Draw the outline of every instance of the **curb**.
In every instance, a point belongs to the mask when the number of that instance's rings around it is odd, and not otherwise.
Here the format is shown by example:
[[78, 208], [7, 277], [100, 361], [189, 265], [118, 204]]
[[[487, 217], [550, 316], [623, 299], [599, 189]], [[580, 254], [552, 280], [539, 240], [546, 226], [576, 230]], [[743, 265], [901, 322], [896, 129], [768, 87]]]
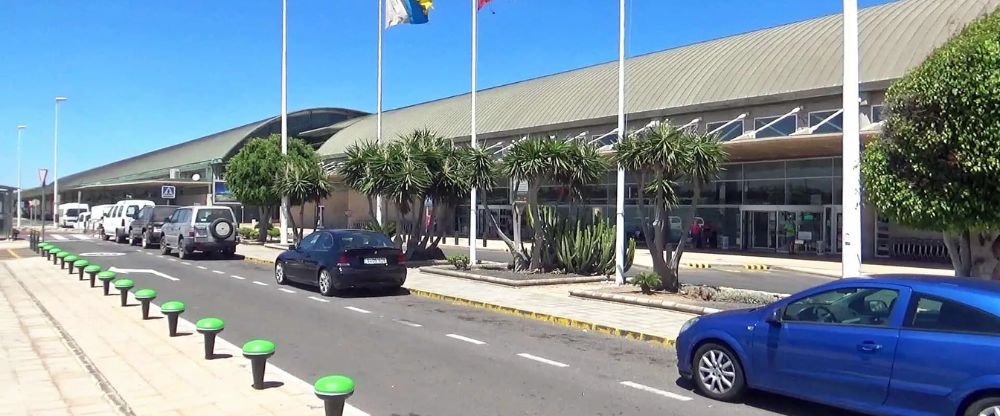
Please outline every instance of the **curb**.
[[690, 268], [703, 269], [712, 268], [712, 264], [704, 263], [683, 263], [684, 268]]
[[608, 335], [617, 336], [639, 341], [648, 342], [667, 347], [675, 347], [675, 338], [671, 338], [583, 321], [559, 316], [536, 312], [453, 296], [440, 294], [419, 289], [407, 288], [411, 295], [467, 306], [485, 309], [531, 319], [548, 322], [557, 325], [578, 329], [593, 331]]
[[692, 305], [663, 300], [663, 301], [649, 299], [639, 298], [617, 294], [611, 294], [580, 290], [569, 290], [571, 296], [640, 306], [644, 306], [681, 312], [699, 315], [705, 315], [720, 312], [720, 309], [711, 308]]
[[269, 260], [261, 258], [249, 256], [244, 255], [243, 261], [244, 261], [256, 264], [265, 265], [272, 265], [274, 264], [274, 260]]
[[765, 264], [744, 264], [744, 268], [747, 270], [754, 270], [763, 271], [770, 270], [770, 266]]
[[421, 272], [471, 280], [480, 281], [514, 287], [550, 285], [581, 283], [589, 283], [606, 281], [605, 277], [599, 276], [580, 277], [549, 279], [539, 279], [517, 280], [485, 276], [454, 270], [448, 270], [430, 266], [418, 268]]

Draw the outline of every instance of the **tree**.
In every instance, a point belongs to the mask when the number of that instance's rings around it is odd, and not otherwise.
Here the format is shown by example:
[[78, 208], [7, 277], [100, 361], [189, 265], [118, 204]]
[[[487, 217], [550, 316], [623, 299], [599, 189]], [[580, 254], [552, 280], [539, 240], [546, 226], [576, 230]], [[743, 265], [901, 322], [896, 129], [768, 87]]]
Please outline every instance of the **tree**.
[[865, 148], [861, 166], [866, 197], [877, 209], [897, 223], [911, 227], [942, 232], [956, 276], [988, 278], [1000, 276], [1000, 269], [994, 249], [1000, 228], [1000, 92], [1000, 12], [996, 12], [975, 22], [934, 52], [920, 65], [889, 87], [886, 99], [887, 116], [882, 135]]
[[529, 224], [532, 230], [532, 245], [530, 253], [524, 249], [520, 239], [520, 207], [516, 203], [513, 210], [515, 242], [505, 235], [490, 213], [492, 221], [497, 228], [498, 233], [508, 246], [513, 256], [515, 269], [519, 270], [525, 268], [534, 271], [542, 270], [547, 271], [555, 267], [555, 242], [551, 230], [546, 229], [546, 223], [543, 219], [539, 201], [539, 192], [544, 184], [551, 184], [565, 187], [575, 196], [579, 196], [581, 189], [586, 185], [597, 182], [608, 173], [610, 166], [606, 157], [600, 154], [596, 146], [588, 144], [579, 144], [572, 140], [566, 140], [550, 137], [532, 137], [514, 143], [499, 163], [497, 169], [498, 173], [517, 183], [525, 182], [527, 186], [527, 209]]
[[688, 181], [694, 187], [690, 213], [682, 223], [682, 227], [694, 221], [702, 187], [718, 175], [727, 156], [718, 138], [712, 135], [701, 135], [679, 129], [667, 123], [661, 123], [651, 129], [629, 136], [615, 145], [617, 162], [625, 169], [638, 175], [637, 202], [640, 212], [647, 216], [652, 209], [652, 221], [642, 221], [643, 234], [653, 260], [653, 269], [660, 277], [664, 289], [674, 292], [679, 290], [679, 264], [684, 251], [684, 237], [671, 247], [668, 212], [679, 201], [674, 187], [678, 181]]
[[289, 216], [290, 224], [293, 230], [293, 239], [300, 242], [303, 237], [305, 206], [306, 202], [312, 202], [318, 206], [321, 200], [329, 195], [331, 188], [331, 182], [319, 162], [314, 152], [311, 160], [287, 160], [283, 173], [279, 178], [277, 188], [280, 194], [288, 195], [291, 206], [299, 206], [299, 221], [295, 220], [294, 216]]
[[259, 241], [266, 241], [268, 228], [275, 208], [280, 204], [281, 196], [278, 184], [288, 160], [304, 162], [316, 159], [315, 150], [301, 139], [289, 138], [287, 158], [282, 156], [280, 145], [280, 135], [272, 135], [267, 138], [253, 138], [242, 147], [238, 153], [231, 158], [226, 165], [225, 178], [229, 188], [237, 199], [246, 204], [257, 206], [259, 210]]

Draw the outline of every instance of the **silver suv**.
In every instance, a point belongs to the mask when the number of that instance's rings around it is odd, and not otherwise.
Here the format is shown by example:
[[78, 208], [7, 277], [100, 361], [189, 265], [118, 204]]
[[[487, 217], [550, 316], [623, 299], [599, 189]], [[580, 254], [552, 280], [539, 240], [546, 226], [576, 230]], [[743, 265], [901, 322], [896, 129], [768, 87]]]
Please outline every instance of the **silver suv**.
[[196, 251], [207, 253], [219, 252], [228, 259], [234, 255], [237, 243], [237, 225], [231, 208], [223, 206], [189, 206], [179, 208], [169, 217], [165, 221], [161, 228], [160, 244], [162, 254], [166, 255], [170, 254], [171, 250], [176, 250], [179, 258], [184, 259], [189, 257]]

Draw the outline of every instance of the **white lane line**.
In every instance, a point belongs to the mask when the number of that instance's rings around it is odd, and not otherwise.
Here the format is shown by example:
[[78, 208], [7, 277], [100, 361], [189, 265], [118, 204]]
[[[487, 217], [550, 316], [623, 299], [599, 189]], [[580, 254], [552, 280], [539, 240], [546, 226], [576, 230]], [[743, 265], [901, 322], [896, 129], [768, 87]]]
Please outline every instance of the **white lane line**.
[[621, 385], [633, 388], [655, 394], [665, 397], [681, 401], [689, 401], [693, 398], [685, 396], [665, 391], [644, 385], [630, 381], [624, 381], [620, 383]]
[[562, 368], [569, 367], [569, 365], [559, 362], [540, 357], [536, 356], [526, 353], [521, 353], [516, 355], [520, 356], [520, 357], [558, 367]]
[[198, 268], [203, 270], [207, 270], [207, 267], [201, 266], [195, 266]]
[[72, 236], [77, 239], [80, 240], [89, 240], [90, 238], [89, 236], [80, 234], [73, 234]]
[[487, 343], [482, 341], [456, 334], [446, 334], [447, 337], [466, 342], [471, 343], [477, 345], [484, 345]]
[[177, 262], [179, 260], [172, 258], [168, 258], [169, 261], [173, 262]]
[[283, 292], [292, 294], [297, 293], [293, 290], [292, 290], [284, 288], [279, 288], [279, 290]]
[[184, 265], [189, 265], [190, 267], [191, 263], [187, 262], [180, 262]]
[[224, 274], [224, 272], [222, 271], [214, 270], [211, 272], [218, 274]]
[[351, 306], [347, 306], [343, 308], [364, 314], [368, 314], [372, 312], [371, 311]]
[[324, 303], [329, 303], [330, 301], [326, 299], [319, 298], [314, 296], [309, 296], [308, 299]]
[[63, 241], [69, 240], [68, 239], [68, 238], [62, 235], [56, 234], [52, 234], [51, 237], [56, 240]]
[[401, 319], [395, 319], [392, 321], [394, 321], [401, 324], [412, 327], [417, 328], [423, 327], [423, 325], [413, 322]]
[[153, 255], [153, 253], [151, 252], [145, 251], [147, 252], [143, 252], [147, 255]]
[[233, 275], [229, 276], [235, 279], [242, 280], [246, 280], [246, 278], [241, 276], [235, 275]]
[[268, 286], [268, 284], [266, 283], [261, 282], [257, 281], [253, 281], [252, 283], [257, 285], [264, 286]]

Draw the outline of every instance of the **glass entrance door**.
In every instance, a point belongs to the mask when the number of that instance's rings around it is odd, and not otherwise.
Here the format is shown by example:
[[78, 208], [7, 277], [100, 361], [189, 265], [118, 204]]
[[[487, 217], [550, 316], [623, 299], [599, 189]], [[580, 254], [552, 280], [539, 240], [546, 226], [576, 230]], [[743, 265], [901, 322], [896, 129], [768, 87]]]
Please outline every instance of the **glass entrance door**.
[[749, 245], [751, 249], [768, 249], [773, 250], [777, 247], [776, 234], [777, 228], [776, 211], [748, 211], [749, 223], [749, 237], [750, 243]]

